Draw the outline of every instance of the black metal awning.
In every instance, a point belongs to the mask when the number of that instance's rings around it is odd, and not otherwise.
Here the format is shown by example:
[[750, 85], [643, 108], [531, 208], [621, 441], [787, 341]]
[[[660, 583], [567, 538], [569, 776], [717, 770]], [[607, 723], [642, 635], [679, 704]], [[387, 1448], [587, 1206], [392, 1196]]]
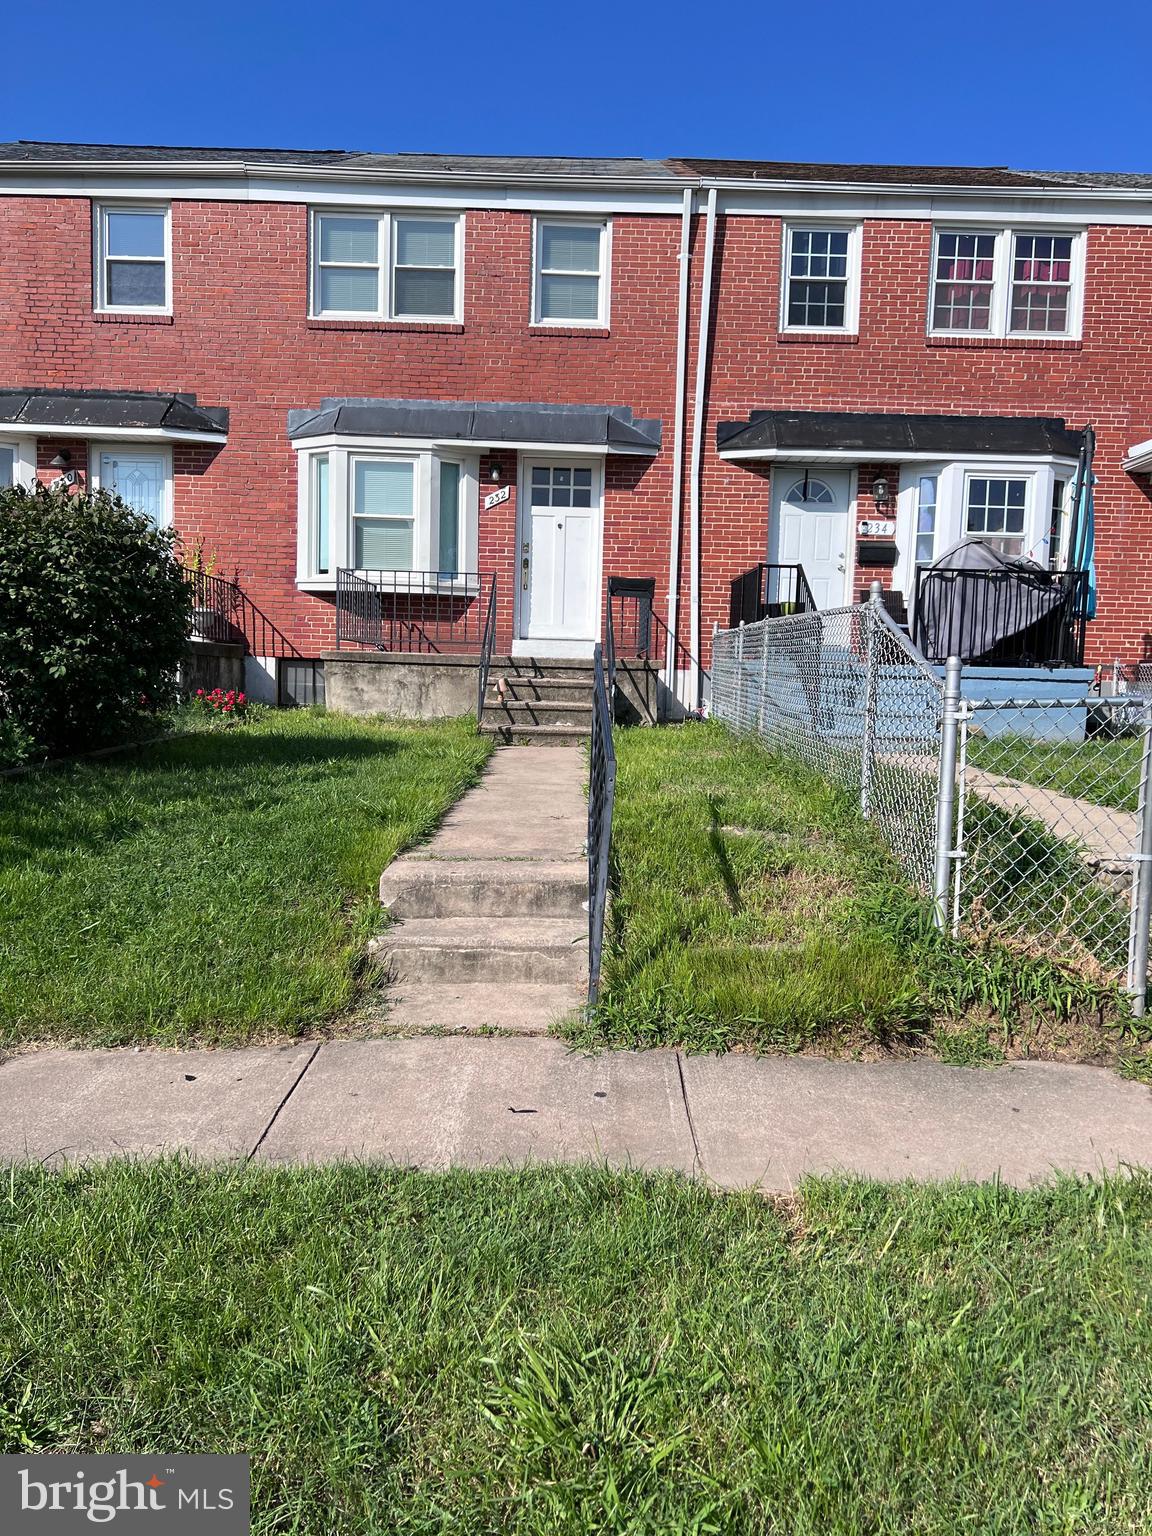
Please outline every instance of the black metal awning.
[[627, 406], [596, 406], [527, 402], [492, 402], [401, 399], [337, 398], [322, 400], [318, 409], [292, 409], [288, 415], [288, 436], [292, 439], [340, 436], [465, 443], [475, 446], [570, 446], [622, 453], [656, 453], [661, 443], [661, 421], [653, 419], [638, 419]]
[[97, 437], [102, 431], [123, 434], [134, 430], [152, 436], [224, 442], [227, 434], [229, 415], [227, 407], [199, 406], [195, 394], [96, 390], [62, 390], [35, 388], [0, 389], [0, 426], [19, 426], [31, 433], [59, 432], [76, 436], [86, 431]]
[[906, 458], [960, 458], [971, 455], [1001, 455], [1007, 457], [1078, 457], [1084, 433], [1069, 429], [1062, 418], [807, 411], [752, 411], [746, 421], [719, 422], [717, 429], [717, 448], [722, 456], [794, 458], [806, 455], [855, 461], [899, 461]]

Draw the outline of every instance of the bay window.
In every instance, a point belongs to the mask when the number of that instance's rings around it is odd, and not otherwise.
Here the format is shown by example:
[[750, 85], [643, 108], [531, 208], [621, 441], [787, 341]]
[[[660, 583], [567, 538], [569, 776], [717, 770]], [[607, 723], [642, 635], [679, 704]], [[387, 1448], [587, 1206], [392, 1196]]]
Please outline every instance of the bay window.
[[312, 218], [312, 258], [310, 312], [314, 318], [346, 318], [372, 320], [458, 320], [460, 316], [459, 256], [461, 219], [454, 215], [411, 215], [395, 213], [325, 212], [316, 210]]
[[968, 474], [966, 482], [964, 535], [980, 538], [1007, 556], [1016, 557], [1024, 552], [1030, 481], [1022, 477], [995, 477]]
[[1024, 230], [940, 229], [935, 230], [928, 325], [931, 333], [1013, 337], [1046, 336], [1071, 338], [1079, 335], [1082, 292], [1083, 234]]
[[323, 591], [333, 587], [337, 569], [420, 574], [433, 583], [457, 583], [476, 568], [479, 470], [478, 456], [441, 453], [430, 446], [402, 449], [361, 439], [351, 443], [331, 438], [301, 443], [298, 456], [299, 484], [298, 583]]

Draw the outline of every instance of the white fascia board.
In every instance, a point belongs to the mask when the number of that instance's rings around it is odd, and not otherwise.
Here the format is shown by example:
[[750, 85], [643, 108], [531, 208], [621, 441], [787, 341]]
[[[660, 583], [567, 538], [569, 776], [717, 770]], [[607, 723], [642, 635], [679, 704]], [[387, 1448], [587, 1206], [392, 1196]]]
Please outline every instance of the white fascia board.
[[1152, 471], [1152, 438], [1144, 442], [1131, 446], [1121, 466], [1127, 473]]
[[727, 461], [765, 461], [796, 465], [817, 463], [880, 464], [915, 462], [979, 464], [983, 463], [1056, 464], [1076, 465], [1076, 458], [1059, 455], [1016, 455], [1001, 453], [950, 453], [885, 449], [816, 449], [810, 450], [738, 449], [734, 450], [719, 450], [719, 457]]
[[513, 451], [561, 457], [572, 456], [604, 457], [608, 455], [654, 457], [661, 451], [656, 447], [625, 446], [584, 443], [566, 443], [519, 441], [494, 441], [490, 439], [405, 439], [389, 437], [371, 437], [331, 434], [316, 437], [291, 439], [293, 450], [341, 449], [382, 451], [447, 453], [463, 450], [487, 452]]
[[153, 440], [165, 442], [188, 442], [207, 443], [223, 446], [228, 442], [224, 434], [154, 428], [124, 428], [85, 426], [65, 426], [22, 421], [18, 423], [0, 423], [0, 435], [6, 437], [21, 436], [82, 438], [97, 441], [138, 441]]
[[457, 209], [496, 208], [589, 214], [634, 213], [679, 216], [682, 210], [682, 187], [674, 183], [666, 187], [640, 182], [614, 184], [583, 180], [575, 183], [521, 184], [509, 180], [472, 182], [463, 177], [441, 180], [425, 175], [412, 182], [371, 172], [274, 175], [262, 167], [257, 175], [199, 166], [185, 174], [158, 173], [154, 166], [136, 175], [123, 168], [77, 171], [36, 169], [34, 174], [21, 174], [0, 163], [0, 195], [80, 196], [106, 200], [211, 201], [294, 203], [325, 206], [409, 207]]
[[725, 190], [720, 199], [720, 210], [727, 216], [763, 216], [794, 220], [815, 218], [850, 221], [891, 218], [958, 224], [986, 224], [995, 229], [1023, 225], [1045, 226], [1070, 224], [1083, 229], [1087, 224], [1152, 225], [1152, 190], [1046, 190], [1034, 193], [1026, 189], [984, 190], [909, 189], [785, 184], [773, 187], [758, 183]]

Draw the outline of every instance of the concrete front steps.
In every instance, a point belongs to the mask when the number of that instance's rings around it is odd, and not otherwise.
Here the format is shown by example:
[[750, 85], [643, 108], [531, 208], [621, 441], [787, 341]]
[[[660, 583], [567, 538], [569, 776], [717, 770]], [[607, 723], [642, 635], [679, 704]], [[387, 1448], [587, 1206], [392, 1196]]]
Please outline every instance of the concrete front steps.
[[390, 983], [381, 998], [388, 1006], [386, 1028], [405, 1031], [501, 1029], [517, 1033], [539, 1033], [585, 1004], [587, 983], [587, 864], [581, 850], [586, 825], [585, 758], [579, 747], [495, 754], [481, 782], [454, 807], [429, 845], [395, 859], [381, 877], [380, 898], [393, 923], [371, 944], [372, 957]]
[[492, 660], [481, 731], [503, 744], [578, 744], [590, 736], [594, 683], [593, 661], [577, 659], [559, 661], [506, 657]]

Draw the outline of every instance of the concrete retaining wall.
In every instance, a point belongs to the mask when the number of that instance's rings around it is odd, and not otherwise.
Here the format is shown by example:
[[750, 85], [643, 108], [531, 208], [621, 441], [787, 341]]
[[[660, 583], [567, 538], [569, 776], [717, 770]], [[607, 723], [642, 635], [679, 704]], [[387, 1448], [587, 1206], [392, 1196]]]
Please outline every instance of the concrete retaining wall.
[[188, 643], [180, 668], [180, 687], [185, 694], [193, 694], [202, 687], [207, 693], [215, 689], [242, 691], [245, 687], [244, 652], [242, 645], [222, 642], [192, 640]]
[[370, 652], [332, 651], [323, 653], [327, 709], [349, 715], [382, 714], [404, 719], [440, 719], [475, 713], [478, 658]]

